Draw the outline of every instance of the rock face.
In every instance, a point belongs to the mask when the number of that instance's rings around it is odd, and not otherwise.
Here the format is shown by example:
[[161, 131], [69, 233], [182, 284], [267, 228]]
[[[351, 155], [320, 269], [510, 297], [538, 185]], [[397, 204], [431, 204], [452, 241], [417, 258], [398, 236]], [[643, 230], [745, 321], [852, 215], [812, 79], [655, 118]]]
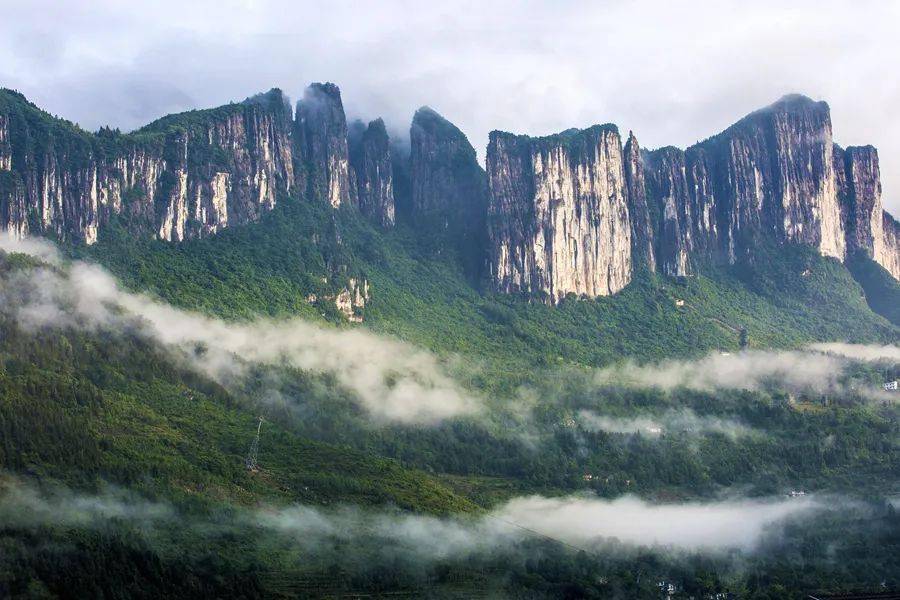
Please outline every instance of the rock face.
[[395, 222], [395, 208], [393, 178], [393, 165], [390, 142], [383, 120], [378, 119], [369, 123], [367, 127], [358, 122], [351, 128], [350, 143], [350, 162], [356, 174], [358, 189], [358, 200], [360, 211], [374, 221], [384, 227], [392, 227]]
[[126, 218], [131, 228], [170, 242], [211, 235], [228, 226], [255, 221], [275, 206], [281, 194], [293, 194], [326, 201], [335, 206], [357, 204], [357, 179], [364, 196], [363, 212], [381, 225], [392, 225], [394, 208], [389, 145], [383, 122], [375, 120], [363, 136], [359, 163], [355, 169], [350, 166], [347, 125], [338, 88], [332, 84], [312, 84], [307, 90], [294, 118], [287, 98], [277, 89], [224, 107], [167, 116], [129, 135], [106, 129], [92, 135], [41, 111], [16, 92], [0, 89], [0, 226], [16, 235], [47, 234], [91, 244], [97, 240], [101, 227], [117, 214]]
[[703, 151], [708, 157], [706, 172], [712, 176], [710, 189], [721, 204], [718, 208], [723, 218], [719, 231], [719, 243], [730, 261], [752, 250], [762, 236], [778, 243], [791, 242], [815, 247], [824, 255], [844, 259], [846, 252], [844, 231], [839, 203], [833, 152], [832, 131], [828, 106], [801, 96], [787, 96], [769, 107], [749, 115], [721, 134], [697, 145], [694, 152]]
[[485, 226], [488, 193], [485, 173], [477, 161], [476, 152], [464, 134], [455, 126], [432, 109], [424, 107], [416, 111], [410, 130], [410, 211], [413, 222], [456, 240], [455, 245], [464, 263], [466, 271], [474, 278], [479, 279], [484, 260]]
[[645, 267], [651, 272], [656, 271], [656, 263], [654, 247], [654, 230], [648, 205], [645, 184], [643, 160], [640, 147], [636, 138], [633, 133], [629, 131], [629, 137], [624, 147], [624, 168], [629, 212], [631, 223], [632, 247], [632, 256], [635, 267]]
[[862, 250], [891, 272], [890, 265], [897, 262], [896, 251], [891, 250], [884, 227], [877, 153], [872, 147], [842, 149], [834, 144], [828, 105], [800, 96], [788, 96], [767, 108], [752, 113], [722, 133], [682, 151], [670, 147], [643, 153], [645, 187], [651, 215], [659, 215], [654, 225], [656, 259], [662, 271], [672, 276], [690, 273], [693, 263], [710, 260], [733, 262], [752, 253], [759, 243], [798, 243], [816, 248], [821, 254], [843, 260], [850, 251]]
[[685, 277], [692, 273], [691, 259], [693, 248], [691, 204], [688, 200], [688, 186], [686, 178], [685, 152], [673, 147], [667, 147], [651, 152], [645, 152], [643, 156], [646, 167], [646, 186], [647, 194], [657, 205], [658, 220], [656, 224], [656, 253], [660, 270], [667, 275], [675, 277]]
[[874, 260], [887, 270], [895, 279], [900, 280], [900, 223], [889, 214], [883, 211], [882, 218], [883, 242], [881, 246], [882, 250], [881, 254], [874, 257]]
[[347, 124], [339, 89], [332, 83], [310, 85], [297, 106], [297, 117], [295, 127], [295, 145], [309, 169], [308, 192], [311, 198], [325, 198], [332, 206], [337, 207], [343, 204], [356, 202], [356, 187], [353, 183], [349, 161]]
[[422, 107], [415, 113], [410, 131], [411, 154], [412, 211], [416, 215], [442, 214], [450, 221], [483, 209], [485, 174], [478, 165], [475, 150], [460, 130], [429, 107]]
[[129, 136], [105, 130], [94, 136], [44, 114], [15, 93], [0, 91], [0, 113], [7, 132], [11, 126], [19, 137], [10, 146], [2, 161], [6, 167], [0, 209], [5, 227], [18, 234], [49, 233], [91, 244], [96, 241], [100, 227], [114, 214], [124, 213], [162, 240], [175, 241], [212, 234], [231, 223], [249, 222], [274, 206], [279, 192], [289, 192], [294, 184], [290, 134], [291, 110], [280, 90], [275, 90], [244, 102], [212, 110], [166, 117]]
[[408, 148], [390, 140], [382, 120], [348, 128], [338, 87], [328, 83], [310, 85], [293, 116], [288, 100], [277, 88], [233, 105], [167, 116], [129, 135], [106, 129], [90, 134], [37, 108], [16, 92], [0, 89], [0, 227], [16, 235], [43, 234], [92, 244], [110, 219], [120, 219], [136, 233], [174, 242], [212, 235], [226, 227], [256, 221], [286, 194], [360, 212], [382, 227], [392, 227], [398, 214], [428, 236], [437, 253], [451, 246], [461, 258], [466, 272], [495, 291], [531, 294], [555, 302], [568, 294], [599, 296], [619, 292], [640, 268], [682, 278], [702, 270], [707, 263], [732, 263], [752, 255], [761, 244], [803, 244], [838, 260], [862, 252], [900, 280], [900, 225], [883, 210], [878, 152], [870, 146], [842, 148], [834, 144], [828, 105], [791, 95], [738, 121], [723, 132], [682, 151], [671, 147], [646, 152], [631, 133], [623, 149], [615, 126], [600, 126], [539, 138], [492, 132], [485, 173], [464, 133], [434, 111], [423, 107], [414, 115]]
[[621, 290], [631, 279], [632, 227], [627, 203], [623, 153], [618, 131], [612, 126], [597, 126], [583, 131], [573, 130], [545, 138], [533, 138], [495, 131], [491, 134], [487, 158], [488, 174], [491, 196], [488, 210], [489, 276], [492, 288], [500, 292], [539, 295], [555, 303], [569, 293], [591, 296], [609, 295]]

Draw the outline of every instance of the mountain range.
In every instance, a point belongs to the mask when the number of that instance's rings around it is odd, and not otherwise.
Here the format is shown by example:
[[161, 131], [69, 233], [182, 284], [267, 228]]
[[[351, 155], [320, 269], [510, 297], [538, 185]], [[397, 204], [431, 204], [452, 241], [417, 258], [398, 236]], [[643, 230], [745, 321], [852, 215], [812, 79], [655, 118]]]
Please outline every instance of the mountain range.
[[278, 89], [227, 106], [170, 115], [128, 134], [105, 128], [93, 134], [41, 110], [14, 91], [0, 90], [0, 316], [0, 597], [495, 598], [776, 598], [895, 589], [900, 585], [900, 405], [886, 384], [900, 377], [900, 264], [897, 223], [883, 208], [878, 156], [874, 147], [839, 147], [833, 140], [828, 105], [800, 96], [786, 97], [689, 148], [644, 149], [609, 123], [538, 138], [493, 131], [483, 165], [464, 133], [430, 107], [415, 111], [408, 136], [390, 136], [383, 120], [347, 122], [338, 87], [312, 84], [294, 107]]
[[539, 138], [495, 131], [490, 136], [484, 170], [464, 133], [436, 112], [424, 106], [413, 115], [408, 145], [389, 138], [383, 120], [347, 123], [338, 87], [328, 83], [310, 85], [294, 108], [278, 88], [230, 105], [167, 116], [127, 135], [105, 127], [94, 135], [40, 110], [15, 91], [0, 90], [0, 217], [3, 227], [18, 236], [45, 235], [93, 245], [110, 219], [121, 218], [135, 234], [172, 242], [211, 236], [227, 227], [254, 222], [290, 193], [337, 208], [349, 205], [382, 228], [391, 228], [397, 219], [441, 231], [446, 242], [462, 252], [469, 277], [487, 291], [522, 294], [555, 304], [567, 295], [595, 297], [619, 293], [640, 269], [674, 277], [689, 277], [707, 264], [732, 264], [753, 254], [760, 244], [800, 244], [839, 261], [858, 255], [869, 258], [900, 280], [900, 224], [883, 209], [878, 154], [872, 146], [842, 148], [834, 143], [828, 105], [793, 94], [749, 115], [721, 133], [687, 148], [642, 149], [632, 132], [624, 142], [617, 126], [606, 124]]

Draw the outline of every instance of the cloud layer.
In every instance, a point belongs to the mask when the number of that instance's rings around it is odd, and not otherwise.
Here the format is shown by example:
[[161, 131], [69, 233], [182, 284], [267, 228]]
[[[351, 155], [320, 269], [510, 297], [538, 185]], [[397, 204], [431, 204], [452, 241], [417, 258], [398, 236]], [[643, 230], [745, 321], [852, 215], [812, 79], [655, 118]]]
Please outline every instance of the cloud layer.
[[864, 361], [896, 360], [900, 352], [897, 346], [872, 346], [834, 343], [812, 345], [807, 351], [743, 351], [739, 353], [712, 353], [698, 360], [672, 360], [642, 365], [630, 361], [595, 371], [594, 380], [599, 385], [620, 385], [669, 389], [681, 387], [703, 391], [711, 391], [718, 388], [756, 390], [769, 387], [790, 392], [841, 393], [853, 392], [872, 397], [881, 397], [877, 387], [861, 387], [847, 384], [843, 377], [849, 359]]
[[164, 502], [152, 502], [130, 492], [113, 487], [96, 494], [80, 494], [64, 488], [39, 489], [15, 479], [0, 478], [0, 516], [8, 526], [29, 527], [54, 524], [76, 527], [98, 527], [112, 520], [149, 525], [175, 524], [209, 534], [218, 529], [256, 528], [261, 535], [267, 530], [282, 535], [286, 542], [312, 552], [342, 551], [358, 539], [376, 540], [382, 552], [415, 561], [433, 562], [490, 552], [512, 552], [521, 540], [538, 537], [590, 551], [602, 551], [609, 542], [671, 550], [714, 552], [733, 549], [754, 551], [767, 534], [777, 534], [787, 519], [813, 514], [825, 505], [813, 497], [654, 504], [629, 495], [610, 500], [587, 496], [545, 497], [539, 496], [517, 497], [483, 516], [437, 517], [387, 510], [347, 506], [332, 508], [298, 505], [252, 509], [235, 508], [233, 516], [215, 523], [186, 515]]
[[[448, 417], [476, 413], [480, 408], [480, 401], [458, 387], [433, 354], [405, 343], [358, 329], [335, 329], [300, 320], [261, 320], [250, 323], [233, 323], [178, 309], [145, 296], [122, 290], [110, 274], [96, 265], [75, 261], [63, 268], [40, 268], [12, 273], [0, 287], [0, 302], [23, 326], [33, 328], [66, 326], [140, 331], [193, 362], [197, 368], [226, 385], [241, 377], [250, 363], [285, 364], [316, 373], [332, 373], [339, 383], [352, 391], [365, 409], [378, 420], [408, 423], [432, 423]], [[4, 249], [57, 260], [54, 246], [38, 240], [17, 242], [8, 237], [0, 245]]]

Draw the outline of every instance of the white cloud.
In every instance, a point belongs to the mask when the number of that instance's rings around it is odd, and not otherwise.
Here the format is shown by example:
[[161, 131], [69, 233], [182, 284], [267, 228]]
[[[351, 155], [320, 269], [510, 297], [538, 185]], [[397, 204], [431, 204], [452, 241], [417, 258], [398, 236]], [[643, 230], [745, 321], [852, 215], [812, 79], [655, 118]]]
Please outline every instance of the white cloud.
[[[75, 261], [61, 269], [41, 268], [13, 273], [0, 285], [0, 307], [12, 313], [24, 327], [72, 326], [120, 330], [130, 328], [140, 330], [165, 346], [176, 351], [210, 376], [226, 385], [243, 375], [250, 362], [276, 365], [284, 363], [312, 372], [333, 374], [339, 383], [354, 392], [361, 405], [377, 420], [410, 423], [433, 423], [449, 417], [479, 412], [481, 401], [459, 388], [433, 354], [397, 340], [358, 329], [336, 329], [298, 319], [282, 320], [260, 320], [248, 323], [233, 323], [176, 308], [145, 296], [122, 290], [110, 274], [96, 265]], [[17, 242], [6, 236], [0, 248], [43, 256], [51, 254], [52, 245], [35, 240]], [[201, 354], [193, 351], [200, 346], [206, 349]]]
[[631, 495], [612, 500], [584, 497], [547, 498], [534, 496], [514, 499], [498, 511], [498, 515], [530, 529], [581, 546], [614, 538], [625, 543], [646, 546], [656, 546], [692, 550], [754, 549], [769, 528], [789, 517], [820, 509], [823, 505], [810, 497], [773, 499], [737, 500], [672, 504], [652, 504]]
[[734, 549], [752, 552], [768, 534], [778, 534], [788, 518], [813, 514], [821, 509], [850, 505], [832, 498], [827, 503], [814, 497], [751, 499], [655, 504], [629, 495], [610, 500], [589, 496], [544, 497], [540, 496], [516, 497], [489, 513], [442, 518], [391, 510], [350, 506], [328, 508], [305, 505], [236, 509], [232, 519], [214, 524], [190, 518], [167, 503], [153, 502], [125, 490], [110, 487], [97, 494], [77, 493], [64, 488], [42, 490], [15, 478], [0, 479], [0, 516], [6, 524], [29, 527], [51, 523], [92, 528], [112, 519], [151, 524], [179, 523], [182, 528], [196, 527], [198, 532], [249, 525], [281, 534], [287, 542], [310, 552], [344, 552], [356, 540], [377, 540], [380, 553], [426, 562], [459, 558], [478, 553], [514, 551], [521, 540], [538, 536], [593, 551], [602, 551], [607, 543], [614, 540], [627, 545], [679, 550], [713, 552]]
[[0, 28], [0, 79], [3, 85], [17, 87], [38, 104], [92, 128], [109, 123], [129, 130], [168, 112], [222, 104], [278, 85], [296, 97], [309, 81], [330, 80], [341, 85], [349, 113], [367, 118], [383, 115], [394, 130], [406, 130], [414, 109], [428, 103], [463, 128], [483, 158], [488, 132], [494, 128], [538, 135], [600, 122], [615, 122], [624, 130], [633, 129], [644, 146], [687, 145], [720, 131], [739, 117], [790, 92], [802, 92], [832, 104], [836, 140], [843, 145], [872, 143], [881, 151], [886, 206], [900, 213], [900, 80], [891, 76], [900, 46], [893, 31], [900, 17], [898, 3], [867, 0], [856, 2], [802, 0], [792, 3], [701, 0], [688, 5], [659, 1], [612, 2], [499, 0], [491, 3], [457, 0], [434, 4], [399, 1], [362, 3], [337, 0], [328, 5], [294, 0], [161, 2], [129, 5], [112, 0], [66, 2], [37, 0], [6, 5]]
[[883, 398], [884, 394], [876, 387], [844, 381], [844, 372], [849, 359], [867, 361], [897, 357], [898, 349], [893, 346], [873, 346], [846, 344], [814, 344], [808, 350], [786, 351], [769, 351], [749, 350], [734, 354], [715, 352], [697, 360], [670, 360], [643, 365], [630, 361], [595, 370], [594, 383], [668, 389], [681, 387], [705, 391], [711, 391], [719, 388], [753, 390], [763, 389], [770, 385], [789, 392], [842, 393], [851, 391], [873, 398]]

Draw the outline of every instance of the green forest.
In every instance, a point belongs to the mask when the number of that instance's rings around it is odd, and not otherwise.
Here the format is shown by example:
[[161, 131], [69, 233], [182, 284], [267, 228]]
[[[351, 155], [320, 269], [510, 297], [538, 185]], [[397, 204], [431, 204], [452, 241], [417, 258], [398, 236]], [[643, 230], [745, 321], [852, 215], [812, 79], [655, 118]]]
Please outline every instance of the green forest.
[[[900, 517], [897, 513], [900, 449], [897, 403], [877, 394], [883, 381], [900, 377], [898, 361], [849, 361], [831, 390], [798, 389], [767, 380], [758, 385], [709, 387], [628, 385], [598, 379], [598, 369], [738, 355], [744, 350], [798, 350], [813, 342], [897, 344], [900, 288], [873, 262], [859, 256], [846, 266], [801, 247], [761, 248], [756, 259], [728, 267], [709, 265], [696, 277], [679, 281], [643, 272], [619, 295], [591, 300], [571, 296], [555, 307], [524, 297], [484, 294], [445, 239], [402, 222], [389, 233], [373, 227], [350, 208], [337, 210], [299, 199], [286, 199], [256, 225], [230, 228], [208, 239], [169, 244], [134, 236], [127, 221], [111, 223], [95, 246], [63, 245], [64, 262], [54, 267], [16, 253], [0, 254], [0, 278], [6, 287], [45, 271], [65, 275], [72, 259], [97, 263], [115, 275], [124, 288], [187, 311], [236, 323], [300, 317], [327, 331], [365, 330], [430, 352], [461, 389], [486, 404], [483, 412], [430, 423], [376, 423], [352, 391], [331, 374], [284, 364], [250, 364], [240, 377], [227, 383], [192, 367], [191, 357], [164, 347], [141, 327], [87, 327], [73, 319], [52, 327], [25, 326], [9, 302], [0, 314], [0, 492], [0, 597], [349, 597], [366, 592], [378, 597], [663, 597], [660, 585], [672, 582], [678, 598], [796, 598], [814, 591], [875, 591], [900, 585]], [[715, 502], [736, 494], [749, 499], [782, 498], [793, 489], [829, 501], [815, 516], [790, 518], [781, 532], [766, 532], [755, 550], [707, 552], [607, 540], [587, 548], [537, 533], [494, 547], [432, 559], [371, 525], [346, 538], [333, 531], [326, 544], [305, 545], [249, 516], [310, 506], [335, 522], [351, 511], [391, 520], [410, 516], [463, 529], [487, 522], [511, 499], [539, 494], [545, 497], [637, 498], [657, 503]], [[332, 300], [353, 279], [370, 285], [361, 324], [350, 323]], [[596, 415], [620, 424], [642, 419], [666, 424], [662, 431], [594, 424]], [[244, 464], [262, 416], [257, 471]], [[81, 510], [71, 518], [53, 502]]]

